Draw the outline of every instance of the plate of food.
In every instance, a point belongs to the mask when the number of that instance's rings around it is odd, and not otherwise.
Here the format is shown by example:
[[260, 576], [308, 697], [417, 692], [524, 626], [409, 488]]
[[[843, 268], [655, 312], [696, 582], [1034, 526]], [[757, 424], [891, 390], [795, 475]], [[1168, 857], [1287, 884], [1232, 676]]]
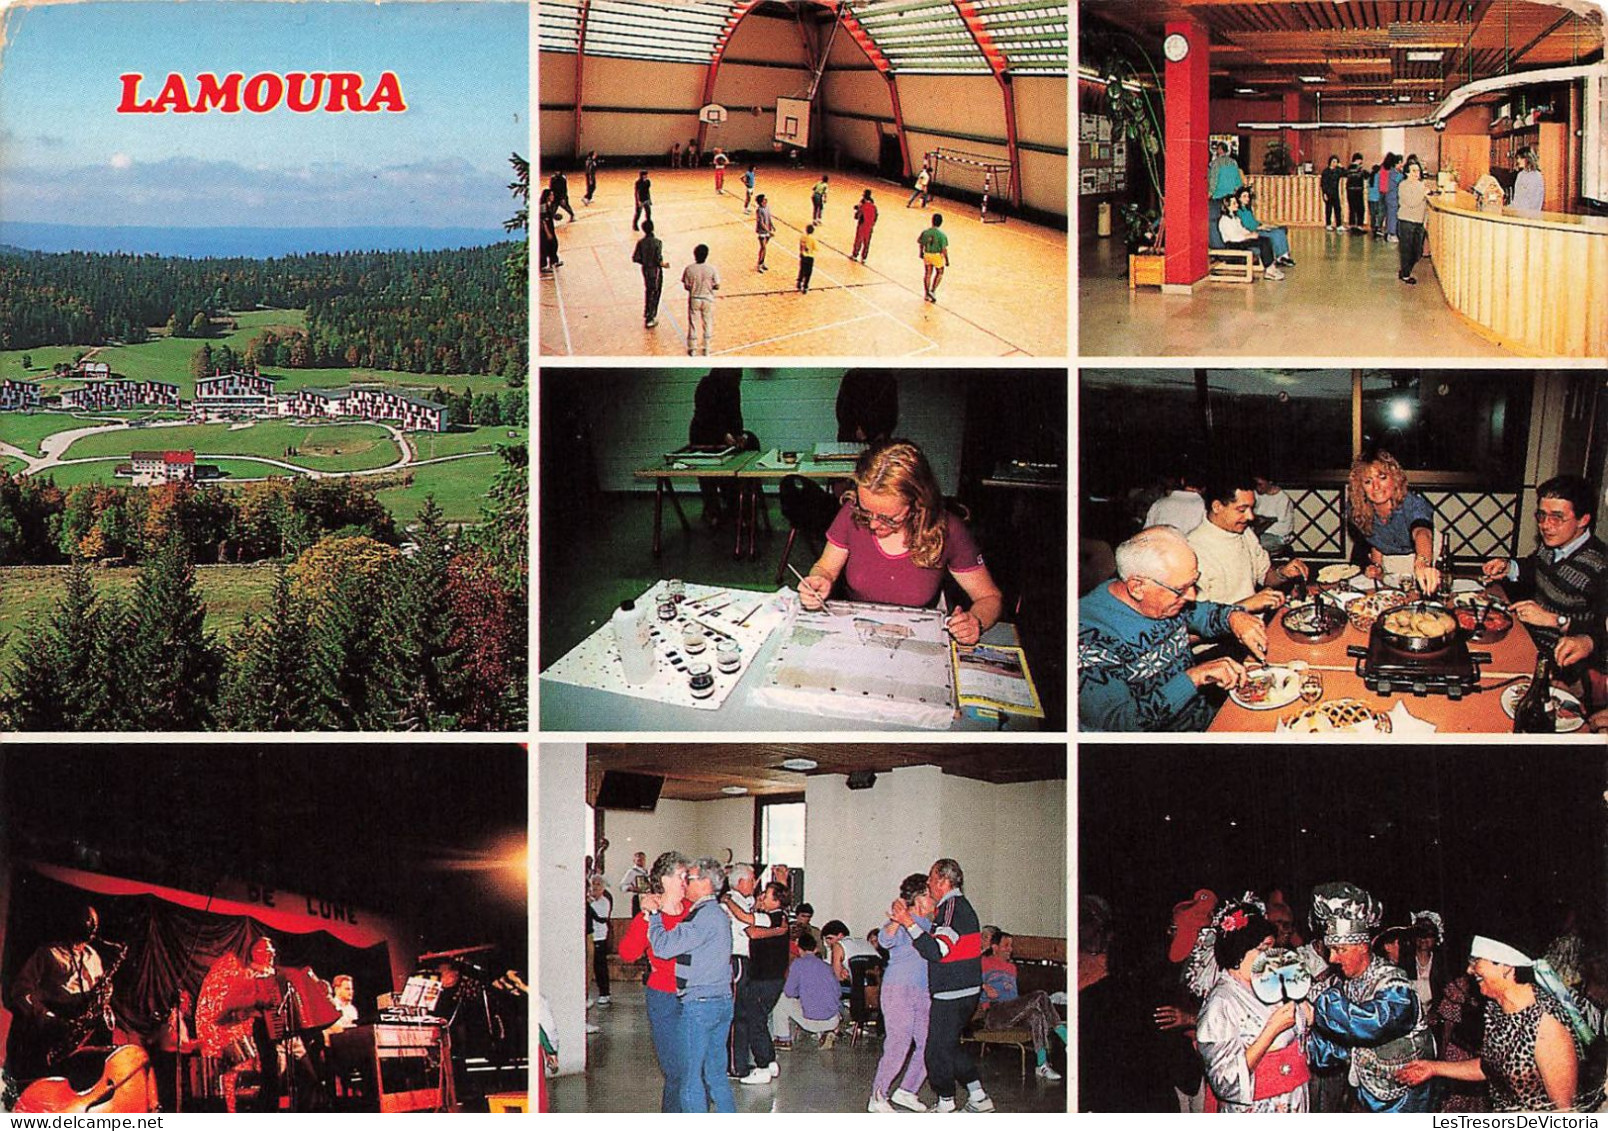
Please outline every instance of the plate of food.
[[1244, 684], [1230, 692], [1230, 698], [1239, 705], [1251, 710], [1270, 710], [1284, 707], [1300, 698], [1301, 672], [1285, 667], [1249, 668]]
[[[1551, 695], [1556, 711], [1555, 732], [1560, 734], [1576, 732], [1585, 725], [1585, 712], [1580, 700], [1569, 692], [1554, 686], [1551, 690]], [[1514, 718], [1517, 705], [1529, 688], [1531, 681], [1527, 678], [1520, 680], [1503, 690], [1499, 702], [1509, 718]]]
[[1375, 710], [1362, 701], [1352, 698], [1341, 698], [1323, 701], [1281, 720], [1280, 729], [1300, 734], [1351, 733], [1379, 734], [1390, 733], [1392, 729], [1390, 717]]
[[1350, 563], [1338, 563], [1321, 567], [1318, 572], [1316, 580], [1322, 584], [1335, 584], [1347, 581], [1355, 577], [1363, 571], [1357, 565]]
[[1364, 633], [1370, 631], [1376, 619], [1382, 614], [1407, 603], [1409, 599], [1403, 592], [1390, 590], [1380, 590], [1352, 602], [1346, 610], [1353, 626]]
[[1514, 619], [1511, 613], [1498, 606], [1478, 606], [1462, 607], [1455, 607], [1455, 613], [1460, 628], [1476, 643], [1495, 643], [1504, 638], [1513, 627]]

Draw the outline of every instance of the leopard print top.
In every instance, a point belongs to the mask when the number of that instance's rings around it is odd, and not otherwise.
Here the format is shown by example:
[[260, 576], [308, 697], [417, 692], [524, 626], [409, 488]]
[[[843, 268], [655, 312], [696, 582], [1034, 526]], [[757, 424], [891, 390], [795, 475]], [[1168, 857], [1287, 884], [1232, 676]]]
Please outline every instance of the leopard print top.
[[1561, 1005], [1551, 995], [1538, 991], [1533, 1004], [1512, 1014], [1505, 1013], [1495, 1001], [1486, 1002], [1484, 1037], [1480, 1053], [1480, 1062], [1490, 1088], [1490, 1102], [1493, 1111], [1551, 1111], [1554, 1106], [1544, 1084], [1535, 1056], [1538, 1031], [1543, 1014], [1551, 1014], [1569, 1030], [1568, 1018]]

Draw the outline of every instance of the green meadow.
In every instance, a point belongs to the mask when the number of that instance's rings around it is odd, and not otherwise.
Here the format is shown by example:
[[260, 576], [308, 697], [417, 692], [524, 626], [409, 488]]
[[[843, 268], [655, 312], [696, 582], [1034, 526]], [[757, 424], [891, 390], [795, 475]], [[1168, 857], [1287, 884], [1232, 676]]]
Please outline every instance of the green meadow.
[[483, 426], [474, 428], [440, 433], [417, 432], [408, 434], [409, 441], [414, 447], [417, 459], [424, 460], [473, 452], [493, 452], [498, 445], [528, 443], [528, 429], [502, 426]]
[[433, 495], [447, 522], [472, 523], [479, 521], [481, 508], [486, 502], [488, 489], [502, 463], [495, 453], [409, 469], [414, 478], [412, 486], [385, 488], [376, 493], [399, 525], [411, 523], [422, 508], [427, 495]]
[[[114, 374], [140, 380], [159, 380], [177, 384], [183, 399], [193, 398], [194, 382], [190, 372], [191, 359], [205, 342], [215, 351], [225, 344], [242, 356], [251, 339], [267, 329], [290, 331], [305, 326], [304, 310], [260, 310], [234, 314], [239, 329], [209, 339], [156, 337], [138, 345], [110, 345], [89, 350], [91, 360], [109, 364]], [[278, 379], [276, 387], [281, 393], [309, 387], [338, 387], [353, 383], [379, 383], [425, 395], [438, 386], [460, 393], [466, 388], [474, 392], [500, 392], [508, 386], [502, 377], [477, 374], [415, 374], [363, 368], [295, 369], [265, 367], [260, 372]], [[37, 380], [47, 395], [73, 383], [52, 377], [51, 368], [58, 362], [70, 363], [89, 347], [81, 346], [43, 346], [25, 350], [0, 351], [0, 378]], [[33, 366], [25, 372], [20, 361], [27, 353]]]
[[47, 437], [60, 432], [112, 422], [112, 418], [100, 417], [80, 417], [68, 414], [43, 412], [28, 414], [17, 412], [0, 413], [0, 440], [35, 456], [44, 455], [39, 443]]
[[[199, 459], [209, 456], [257, 456], [284, 460], [320, 471], [353, 471], [384, 467], [401, 458], [395, 442], [384, 428], [373, 424], [300, 425], [276, 421], [259, 421], [242, 428], [226, 424], [183, 425], [156, 429], [128, 429], [82, 437], [69, 448], [63, 458], [72, 459], [106, 456], [126, 456], [134, 450], [194, 449]], [[287, 448], [296, 448], [295, 456], [286, 456]]]

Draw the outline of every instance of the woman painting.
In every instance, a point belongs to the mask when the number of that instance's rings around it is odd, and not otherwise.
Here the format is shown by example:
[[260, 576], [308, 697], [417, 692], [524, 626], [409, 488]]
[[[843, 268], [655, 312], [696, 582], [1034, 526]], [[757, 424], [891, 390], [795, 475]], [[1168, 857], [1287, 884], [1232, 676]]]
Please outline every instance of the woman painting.
[[1492, 1111], [1568, 1111], [1574, 1107], [1581, 1053], [1568, 1008], [1558, 997], [1537, 986], [1538, 975], [1568, 996], [1543, 960], [1533, 959], [1527, 951], [1489, 937], [1475, 936], [1470, 952], [1469, 972], [1488, 1001], [1484, 1033], [1478, 1060], [1414, 1060], [1396, 1072], [1403, 1083], [1416, 1084], [1432, 1077], [1489, 1083]]
[[945, 626], [960, 645], [974, 644], [1001, 616], [1003, 597], [984, 563], [981, 552], [961, 519], [948, 511], [934, 473], [920, 448], [908, 440], [889, 440], [872, 445], [857, 461], [851, 489], [843, 495], [843, 505], [828, 531], [826, 549], [799, 586], [800, 601], [806, 610], [821, 610], [841, 576], [850, 599], [910, 607], [934, 606], [945, 573], [951, 574], [970, 600], [970, 609], [955, 609]]
[[1434, 510], [1423, 496], [1410, 490], [1406, 473], [1391, 454], [1380, 451], [1357, 458], [1350, 469], [1346, 510], [1348, 522], [1369, 546], [1368, 576], [1377, 579], [1387, 574], [1411, 575], [1422, 592], [1434, 593], [1441, 583], [1440, 572], [1434, 567]]
[[680, 923], [688, 908], [684, 900], [686, 873], [692, 861], [676, 851], [668, 851], [656, 858], [649, 873], [649, 894], [643, 896], [641, 911], [632, 920], [618, 948], [622, 961], [633, 963], [647, 956], [651, 971], [645, 985], [645, 1004], [653, 1045], [664, 1080], [660, 1110], [679, 1113], [684, 1060], [680, 1001], [677, 984], [676, 961], [655, 956], [648, 940], [648, 914], [657, 911], [665, 928], [670, 929]]
[[[877, 942], [889, 955], [882, 982], [880, 1000], [885, 1030], [883, 1053], [874, 1076], [873, 1091], [866, 1109], [871, 1112], [894, 1112], [899, 1108], [922, 1113], [929, 1109], [919, 1098], [919, 1092], [926, 1078], [925, 1049], [930, 1007], [926, 959], [915, 950], [908, 930], [890, 918], [877, 934]], [[911, 910], [914, 920], [922, 930], [930, 930], [935, 903], [927, 889], [927, 875], [918, 873], [907, 876], [900, 885], [899, 898]], [[892, 1087], [902, 1067], [903, 1075], [897, 1090]]]
[[1219, 972], [1199, 1014], [1196, 1039], [1210, 1090], [1206, 1108], [1228, 1112], [1307, 1112], [1309, 1071], [1303, 1049], [1310, 1007], [1287, 1001], [1277, 1005], [1266, 1004], [1252, 989], [1252, 968], [1263, 952], [1274, 945], [1275, 931], [1256, 902], [1232, 901], [1221, 906], [1214, 920], [1217, 931], [1213, 952]]

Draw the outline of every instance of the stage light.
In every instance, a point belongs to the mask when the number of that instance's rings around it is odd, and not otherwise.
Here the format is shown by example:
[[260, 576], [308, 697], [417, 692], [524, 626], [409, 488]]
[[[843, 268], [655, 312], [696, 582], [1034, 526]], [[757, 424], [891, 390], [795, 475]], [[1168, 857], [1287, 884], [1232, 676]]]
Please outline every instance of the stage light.
[[1399, 397], [1392, 400], [1389, 405], [1388, 413], [1391, 423], [1398, 425], [1405, 425], [1411, 423], [1414, 413], [1412, 401], [1406, 397]]

